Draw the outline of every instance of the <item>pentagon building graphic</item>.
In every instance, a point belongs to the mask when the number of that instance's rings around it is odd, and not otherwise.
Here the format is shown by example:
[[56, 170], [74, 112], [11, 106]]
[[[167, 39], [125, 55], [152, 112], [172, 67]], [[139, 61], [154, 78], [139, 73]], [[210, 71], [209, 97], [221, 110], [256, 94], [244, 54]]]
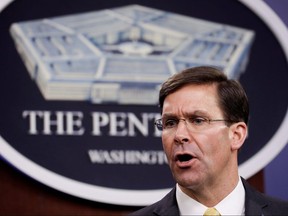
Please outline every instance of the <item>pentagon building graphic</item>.
[[13, 23], [10, 30], [18, 51], [21, 56], [30, 75], [37, 84], [45, 100], [86, 100], [95, 103], [136, 104], [158, 104], [158, 91], [162, 82], [172, 74], [186, 68], [201, 65], [209, 65], [216, 66], [224, 70], [229, 77], [237, 79], [244, 70], [248, 61], [249, 53], [254, 37], [254, 31], [189, 17], [137, 5], [129, 5], [129, 6], [84, 13]]

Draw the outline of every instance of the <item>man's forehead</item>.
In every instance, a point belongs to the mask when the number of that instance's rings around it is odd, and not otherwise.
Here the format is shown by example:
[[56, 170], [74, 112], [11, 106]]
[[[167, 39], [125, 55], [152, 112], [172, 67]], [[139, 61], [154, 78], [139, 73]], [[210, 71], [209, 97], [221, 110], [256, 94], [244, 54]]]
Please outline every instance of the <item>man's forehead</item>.
[[163, 104], [162, 114], [169, 114], [170, 113], [174, 115], [174, 113], [180, 113], [183, 115], [199, 115], [203, 116], [215, 113], [218, 111], [222, 113], [220, 109], [218, 99], [217, 90], [214, 85], [189, 85], [182, 88], [174, 92], [166, 97]]

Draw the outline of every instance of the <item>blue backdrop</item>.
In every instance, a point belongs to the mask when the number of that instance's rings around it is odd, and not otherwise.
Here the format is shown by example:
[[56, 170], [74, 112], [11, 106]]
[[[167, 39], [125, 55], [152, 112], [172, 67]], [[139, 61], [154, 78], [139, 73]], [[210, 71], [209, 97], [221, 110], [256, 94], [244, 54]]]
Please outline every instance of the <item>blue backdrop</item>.
[[[287, 166], [288, 162], [288, 146], [286, 146], [281, 152], [271, 163], [266, 166], [264, 170], [265, 180], [265, 192], [270, 195], [281, 198], [287, 200], [288, 200], [288, 174], [286, 166]], [[288, 26], [288, 15], [287, 11], [288, 7], [288, 1], [284, 0], [265, 0], [266, 3], [274, 10], [287, 26]]]

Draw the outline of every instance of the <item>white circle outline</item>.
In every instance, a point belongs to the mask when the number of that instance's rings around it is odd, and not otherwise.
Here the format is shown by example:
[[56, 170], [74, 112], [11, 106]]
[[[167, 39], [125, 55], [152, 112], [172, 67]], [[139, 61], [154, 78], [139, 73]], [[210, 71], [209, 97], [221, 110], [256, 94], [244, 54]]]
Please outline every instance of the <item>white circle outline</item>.
[[[284, 118], [278, 130], [263, 148], [239, 166], [239, 174], [245, 178], [248, 178], [255, 174], [273, 160], [281, 151], [286, 145], [288, 140], [288, 109]], [[282, 47], [286, 56], [286, 61], [288, 58], [288, 30], [286, 26], [276, 13], [264, 2], [261, 0], [253, 0], [255, 1], [247, 0], [238, 0], [247, 6], [265, 22], [278, 40]]]
[[[145, 206], [155, 202], [163, 197], [172, 188], [152, 190], [133, 190], [115, 189], [97, 186], [77, 181], [60, 175], [40, 166], [21, 154], [4, 140], [0, 134], [0, 155], [6, 160], [18, 169], [36, 180], [55, 189], [74, 196], [89, 200], [111, 204], [131, 206]], [[249, 178], [263, 168], [277, 156], [287, 143], [288, 139], [288, 111], [286, 114], [278, 130], [264, 147], [252, 157], [239, 166], [240, 175], [245, 178]], [[261, 0], [238, 0], [256, 13], [269, 27], [279, 41], [283, 48], [287, 59], [288, 55], [288, 31], [285, 25], [275, 12], [264, 2]], [[0, 0], [0, 12], [10, 3], [14, 0]]]

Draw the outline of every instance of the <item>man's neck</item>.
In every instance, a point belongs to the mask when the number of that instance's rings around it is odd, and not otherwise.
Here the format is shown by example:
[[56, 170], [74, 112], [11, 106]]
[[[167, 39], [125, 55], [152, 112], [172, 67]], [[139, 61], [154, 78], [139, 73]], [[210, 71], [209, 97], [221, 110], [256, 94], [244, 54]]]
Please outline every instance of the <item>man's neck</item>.
[[192, 188], [182, 187], [184, 186], [179, 185], [180, 189], [187, 195], [193, 199], [204, 205], [208, 207], [212, 207], [216, 205], [235, 189], [238, 183], [239, 179], [240, 179], [238, 175], [233, 178], [227, 179], [225, 181], [211, 184], [207, 184]]

